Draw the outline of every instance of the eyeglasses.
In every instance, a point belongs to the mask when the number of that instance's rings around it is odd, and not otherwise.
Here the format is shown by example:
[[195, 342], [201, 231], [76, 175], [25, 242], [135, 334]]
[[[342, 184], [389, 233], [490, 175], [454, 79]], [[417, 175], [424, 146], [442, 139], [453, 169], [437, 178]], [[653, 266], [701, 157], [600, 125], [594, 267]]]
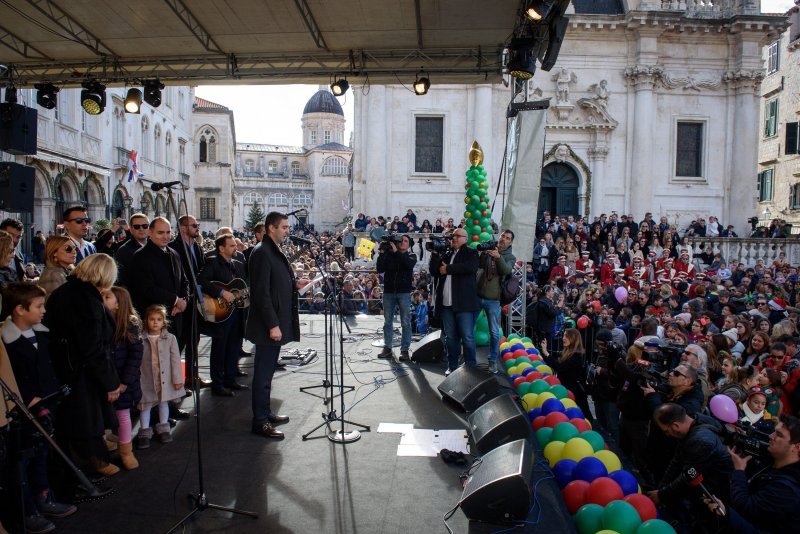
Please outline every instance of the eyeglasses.
[[191, 227], [196, 229], [200, 227], [200, 224], [198, 223], [190, 223], [192, 224], [187, 224], [183, 226]]
[[71, 253], [76, 250], [76, 248], [70, 245], [65, 245], [63, 249], [66, 253]]
[[83, 217], [79, 218], [75, 218], [67, 220], [66, 222], [74, 222], [78, 224], [90, 223], [91, 222], [91, 218], [87, 217]]
[[687, 378], [686, 375], [685, 375], [676, 369], [675, 369], [671, 371], [671, 375], [675, 377], [682, 377]]
[[132, 228], [136, 230], [142, 230], [147, 229], [149, 228], [149, 224], [145, 224], [132, 224], [131, 227]]

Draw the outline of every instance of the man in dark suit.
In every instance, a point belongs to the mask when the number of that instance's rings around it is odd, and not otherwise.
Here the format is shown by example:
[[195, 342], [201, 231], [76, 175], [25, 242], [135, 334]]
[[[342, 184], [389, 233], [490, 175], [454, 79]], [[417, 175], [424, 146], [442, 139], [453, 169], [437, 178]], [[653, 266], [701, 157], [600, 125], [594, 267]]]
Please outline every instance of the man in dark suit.
[[131, 237], [115, 251], [114, 257], [118, 266], [118, 284], [128, 288], [130, 287], [130, 283], [127, 277], [127, 273], [135, 253], [146, 245], [149, 235], [149, 221], [147, 216], [141, 213], [138, 213], [131, 216], [130, 221], [130, 227]]
[[453, 238], [450, 244], [452, 251], [450, 255], [443, 258], [436, 254], [431, 255], [430, 272], [438, 282], [435, 309], [441, 320], [446, 338], [448, 365], [447, 376], [458, 367], [462, 349], [465, 364], [473, 367], [477, 366], [476, 357], [476, 346], [473, 333], [477, 314], [480, 308], [480, 301], [478, 296], [476, 275], [479, 267], [479, 256], [477, 251], [467, 246], [468, 234], [462, 227], [453, 231]]
[[250, 305], [245, 334], [247, 339], [255, 344], [255, 359], [252, 389], [252, 407], [253, 413], [252, 432], [267, 438], [283, 439], [285, 434], [275, 429], [275, 425], [288, 422], [288, 416], [273, 413], [270, 406], [271, 385], [281, 346], [300, 339], [297, 288], [294, 274], [290, 265], [279, 246], [288, 237], [289, 225], [287, 216], [278, 212], [270, 212], [266, 218], [266, 237], [254, 248], [249, 260], [250, 286]]
[[[212, 393], [218, 396], [233, 397], [233, 390], [245, 390], [247, 386], [236, 382], [238, 371], [238, 362], [244, 330], [242, 309], [235, 308], [228, 319], [220, 323], [202, 321], [200, 331], [212, 338], [210, 357], [210, 369]], [[215, 239], [216, 256], [206, 262], [199, 276], [203, 294], [205, 299], [221, 299], [231, 303], [236, 297], [229, 291], [216, 287], [213, 282], [228, 284], [236, 278], [245, 279], [244, 266], [232, 257], [237, 249], [233, 235], [227, 234]]]

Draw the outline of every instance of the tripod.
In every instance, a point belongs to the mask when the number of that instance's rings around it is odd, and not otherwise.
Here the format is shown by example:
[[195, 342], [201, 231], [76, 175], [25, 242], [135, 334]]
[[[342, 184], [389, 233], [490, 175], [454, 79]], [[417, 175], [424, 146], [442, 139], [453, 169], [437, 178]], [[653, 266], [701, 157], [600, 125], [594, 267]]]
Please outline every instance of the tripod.
[[[193, 509], [168, 530], [167, 534], [172, 533], [197, 513], [210, 509], [218, 510], [248, 516], [255, 519], [259, 516], [256, 513], [210, 503], [205, 492], [203, 469], [201, 425], [199, 394], [200, 385], [199, 368], [197, 361], [197, 346], [196, 342], [197, 324], [197, 314], [193, 305], [191, 308], [187, 307], [190, 319], [189, 340], [186, 345], [187, 360], [190, 356], [195, 363], [192, 367], [192, 395], [195, 408], [194, 412], [197, 444], [197, 460], [199, 489], [197, 494], [190, 493], [189, 497], [195, 503]], [[202, 297], [197, 284], [197, 279], [191, 259], [191, 254], [184, 239], [180, 238], [191, 276], [191, 287], [195, 294], [195, 298], [199, 301]], [[174, 213], [178, 216], [178, 211], [172, 190], [170, 186], [167, 189], [169, 201]], [[194, 298], [188, 301], [194, 304]]]

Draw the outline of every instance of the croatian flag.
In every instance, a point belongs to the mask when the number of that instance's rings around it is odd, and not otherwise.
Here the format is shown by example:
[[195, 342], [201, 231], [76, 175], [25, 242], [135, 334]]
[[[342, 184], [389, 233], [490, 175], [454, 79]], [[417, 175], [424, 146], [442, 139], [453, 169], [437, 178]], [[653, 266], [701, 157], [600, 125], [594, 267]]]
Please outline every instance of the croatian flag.
[[137, 156], [137, 152], [135, 150], [131, 150], [130, 155], [128, 166], [129, 171], [127, 181], [130, 182], [137, 182], [139, 178], [145, 175], [139, 171], [136, 160]]

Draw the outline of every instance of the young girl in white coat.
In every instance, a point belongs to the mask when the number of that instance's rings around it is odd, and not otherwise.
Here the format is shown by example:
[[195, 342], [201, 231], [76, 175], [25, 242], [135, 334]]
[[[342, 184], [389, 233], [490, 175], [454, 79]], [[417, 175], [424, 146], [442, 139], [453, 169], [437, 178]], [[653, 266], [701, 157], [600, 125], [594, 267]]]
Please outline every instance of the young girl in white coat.
[[184, 382], [177, 340], [175, 336], [168, 332], [167, 309], [160, 305], [153, 305], [146, 309], [144, 318], [146, 335], [144, 342], [144, 350], [141, 368], [141, 381], [142, 397], [140, 405], [140, 429], [137, 439], [137, 449], [148, 448], [154, 433], [150, 425], [150, 410], [157, 405], [159, 421], [155, 426], [155, 434], [161, 443], [167, 443], [172, 441], [168, 420], [169, 410], [168, 404], [171, 400], [180, 399], [185, 395]]

